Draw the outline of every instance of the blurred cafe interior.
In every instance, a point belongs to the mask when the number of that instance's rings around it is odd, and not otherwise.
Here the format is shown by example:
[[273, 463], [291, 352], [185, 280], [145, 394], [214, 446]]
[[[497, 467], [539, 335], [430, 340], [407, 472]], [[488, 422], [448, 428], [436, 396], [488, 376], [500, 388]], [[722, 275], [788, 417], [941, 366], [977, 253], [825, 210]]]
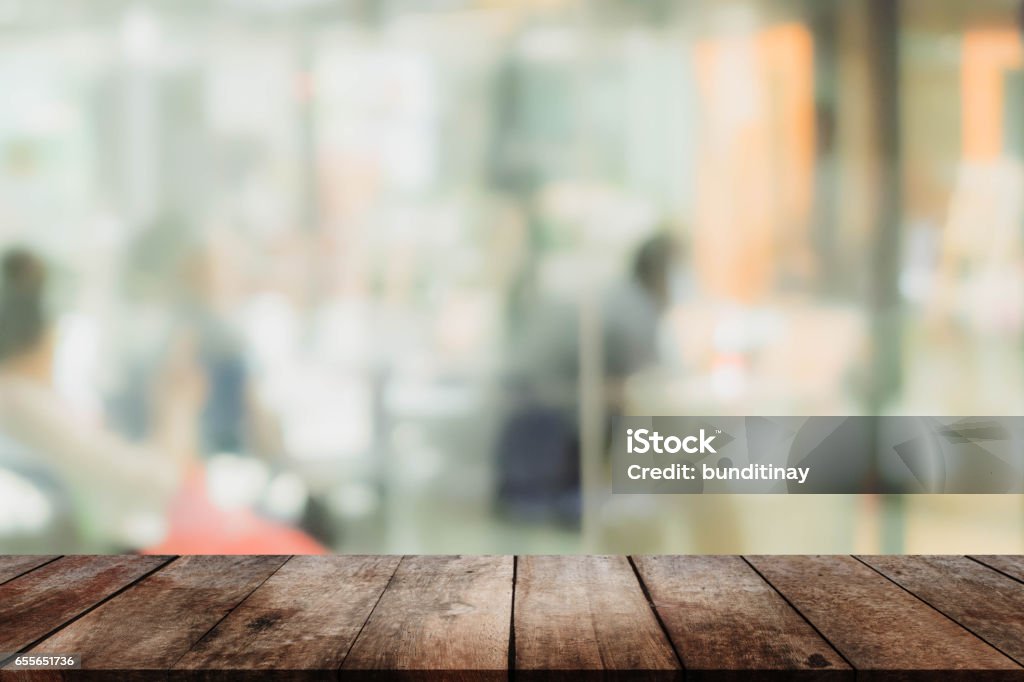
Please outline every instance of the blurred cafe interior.
[[1024, 499], [1019, 495], [611, 495], [607, 470], [606, 423], [615, 415], [1021, 415], [1024, 406], [1024, 6], [1014, 0], [0, 0], [0, 550], [7, 552], [356, 552], [407, 553], [1024, 552]]

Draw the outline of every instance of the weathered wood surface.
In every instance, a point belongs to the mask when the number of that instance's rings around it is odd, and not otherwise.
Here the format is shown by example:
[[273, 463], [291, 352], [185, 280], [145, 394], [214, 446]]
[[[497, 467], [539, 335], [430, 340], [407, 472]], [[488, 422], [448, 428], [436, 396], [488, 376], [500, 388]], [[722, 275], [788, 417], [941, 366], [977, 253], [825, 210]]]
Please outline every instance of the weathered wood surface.
[[386, 670], [416, 671], [465, 670], [476, 676], [503, 678], [508, 670], [514, 559], [510, 556], [410, 556], [403, 559], [344, 662], [343, 670]]
[[245, 669], [274, 670], [334, 671], [338, 669], [398, 566], [399, 557], [295, 557], [290, 560], [202, 639], [176, 666], [183, 669], [241, 670]]
[[1024, 585], [966, 557], [946, 556], [912, 556], [908, 557], [873, 556], [860, 559], [905, 589], [986, 641], [1020, 664], [1024, 662]]
[[750, 679], [847, 679], [853, 676], [904, 679], [1024, 679], [1024, 562], [1020, 557], [584, 556], [346, 556], [318, 557], [234, 556], [160, 557], [132, 556], [0, 557], [0, 652], [7, 654], [0, 679], [62, 679], [61, 673], [13, 673], [9, 669], [15, 653], [80, 653], [85, 671], [62, 673], [72, 678], [126, 679], [135, 671], [177, 679], [205, 678], [398, 679]]
[[622, 556], [525, 556], [518, 560], [515, 593], [515, 666], [517, 670], [557, 670], [570, 671], [627, 670], [676, 671], [681, 667], [639, 584], [628, 559]]
[[1024, 582], [1024, 556], [1002, 556], [988, 555], [971, 557], [975, 560], [1019, 581]]
[[169, 557], [112, 556], [94, 557], [73, 556], [62, 558], [42, 566], [0, 586], [0, 652], [11, 653], [25, 649], [122, 589], [169, 561]]
[[635, 559], [639, 573], [687, 669], [692, 670], [749, 670], [850, 671], [849, 666], [825, 640], [763, 579], [739, 556], [642, 556]]
[[31, 650], [37, 653], [83, 653], [83, 668], [106, 670], [168, 670], [205, 634], [284, 563], [287, 557], [275, 556], [191, 556], [179, 558], [64, 628]]
[[24, 574], [57, 558], [57, 556], [30, 555], [26, 556], [0, 556], [0, 584]]
[[853, 557], [843, 556], [764, 556], [748, 558], [751, 563], [833, 646], [855, 669], [870, 671], [941, 670], [946, 671], [1021, 671], [1020, 666], [979, 638]]

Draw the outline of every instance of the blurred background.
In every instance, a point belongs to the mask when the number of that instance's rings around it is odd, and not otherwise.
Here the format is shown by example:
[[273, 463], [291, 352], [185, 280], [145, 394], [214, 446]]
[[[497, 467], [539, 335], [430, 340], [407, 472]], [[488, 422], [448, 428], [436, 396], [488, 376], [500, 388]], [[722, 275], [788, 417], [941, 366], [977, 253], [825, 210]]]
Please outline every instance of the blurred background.
[[736, 0], [677, 3], [670, 0], [0, 0], [0, 244], [6, 252], [0, 301], [0, 551], [573, 553], [578, 552], [1024, 552], [1024, 499], [1017, 495], [915, 496], [611, 496], [607, 468], [607, 424], [614, 415], [1024, 415], [1024, 11], [1018, 0]]

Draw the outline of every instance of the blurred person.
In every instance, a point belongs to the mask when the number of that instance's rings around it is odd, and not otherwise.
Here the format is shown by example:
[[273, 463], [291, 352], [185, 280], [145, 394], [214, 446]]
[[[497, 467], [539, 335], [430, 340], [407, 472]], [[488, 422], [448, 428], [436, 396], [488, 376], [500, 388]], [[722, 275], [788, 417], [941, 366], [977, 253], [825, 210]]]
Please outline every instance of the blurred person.
[[[132, 362], [125, 386], [115, 403], [123, 424], [135, 437], [149, 437], [155, 425], [148, 418], [151, 402], [161, 399], [162, 383], [159, 369], [175, 351], [175, 339], [190, 338], [188, 360], [201, 376], [207, 389], [196, 413], [195, 444], [198, 459], [205, 460], [219, 454], [258, 455], [275, 467], [285, 450], [278, 421], [258, 400], [242, 339], [233, 319], [241, 307], [242, 280], [238, 261], [239, 244], [218, 230], [206, 235], [192, 235], [187, 223], [167, 214], [145, 230], [133, 248], [126, 283], [142, 316], [151, 320], [152, 329], [141, 345], [160, 349], [153, 358], [144, 352]], [[197, 465], [171, 509], [172, 525], [167, 539], [151, 551], [167, 553], [320, 553], [327, 550], [304, 531], [265, 519], [248, 507], [222, 509], [213, 502], [203, 466]]]
[[19, 249], [8, 252], [0, 262], [0, 465], [38, 482], [74, 529], [70, 537], [53, 537], [37, 551], [119, 551], [142, 548], [157, 554], [222, 553], [322, 553], [326, 549], [300, 531], [262, 519], [247, 509], [222, 510], [211, 503], [205, 493], [205, 471], [198, 456], [200, 412], [206, 396], [206, 382], [196, 360], [196, 341], [187, 331], [175, 335], [156, 375], [159, 388], [149, 401], [151, 429], [147, 441], [131, 444], [103, 426], [81, 418], [59, 396], [53, 386], [55, 335], [47, 309], [47, 280], [45, 264], [31, 252]]
[[[510, 372], [514, 403], [497, 439], [498, 472], [497, 497], [499, 508], [512, 515], [529, 518], [552, 518], [576, 525], [580, 519], [580, 441], [578, 420], [580, 351], [579, 314], [576, 304], [539, 304], [524, 326], [520, 338], [515, 339]], [[659, 330], [663, 314], [669, 306], [673, 271], [678, 255], [678, 243], [666, 232], [660, 232], [644, 241], [635, 252], [628, 277], [606, 291], [601, 307], [605, 415], [610, 428], [611, 419], [623, 413], [623, 386], [629, 376], [657, 362]]]
[[[186, 223], [171, 216], [165, 216], [146, 229], [132, 250], [127, 281], [130, 295], [142, 301], [156, 319], [151, 338], [146, 340], [145, 346], [161, 345], [160, 340], [186, 333], [195, 339], [196, 360], [207, 382], [208, 391], [200, 413], [200, 455], [206, 457], [220, 453], [255, 454], [272, 461], [284, 453], [278, 419], [260, 402], [254, 387], [244, 345], [233, 319], [240, 307], [241, 274], [238, 264], [238, 244], [218, 232], [201, 238], [191, 235]], [[116, 405], [125, 428], [138, 437], [149, 432], [147, 401], [157, 378], [153, 368], [159, 365], [159, 358], [136, 358]]]
[[99, 425], [80, 417], [54, 388], [55, 331], [47, 307], [47, 270], [41, 260], [28, 250], [16, 249], [7, 252], [0, 263], [0, 466], [20, 473], [48, 493], [49, 500], [70, 527], [69, 537], [59, 538], [60, 546], [38, 547], [38, 551], [102, 551], [137, 547], [160, 537], [163, 516], [195, 458], [188, 432], [202, 393], [201, 379], [179, 362], [182, 354], [175, 352], [162, 373], [164, 388], [161, 399], [153, 404], [151, 439], [145, 444], [131, 445]]

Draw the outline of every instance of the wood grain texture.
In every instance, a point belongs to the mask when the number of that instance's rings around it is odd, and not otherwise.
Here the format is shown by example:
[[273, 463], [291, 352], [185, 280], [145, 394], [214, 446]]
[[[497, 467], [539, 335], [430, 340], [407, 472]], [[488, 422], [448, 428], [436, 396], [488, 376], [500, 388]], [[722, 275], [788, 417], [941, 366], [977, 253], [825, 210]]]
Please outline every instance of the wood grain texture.
[[399, 563], [399, 557], [391, 556], [302, 556], [291, 559], [194, 647], [177, 665], [181, 669], [234, 670], [302, 670], [334, 673], [340, 666]]
[[147, 556], [68, 556], [49, 563], [0, 586], [0, 652], [16, 652], [26, 647], [115, 593], [169, 561], [169, 557]]
[[513, 556], [411, 556], [403, 558], [395, 574], [343, 664], [343, 670], [450, 671], [444, 679], [504, 679], [507, 673], [512, 601]]
[[993, 555], [986, 555], [982, 556], [974, 556], [972, 558], [1013, 578], [1024, 583], [1024, 556], [1018, 555], [1001, 556]]
[[[632, 567], [627, 557], [401, 557], [117, 557], [64, 557], [33, 567], [17, 558], [0, 558], [0, 565], [22, 573], [0, 585], [0, 650], [82, 654], [85, 670], [69, 676], [77, 680], [164, 677], [172, 679], [326, 679], [341, 672], [343, 679], [507, 679], [646, 679], [684, 676], [688, 679], [848, 679], [855, 667], [858, 678], [971, 680], [1024, 679], [1024, 668], [1013, 661], [1024, 649], [1024, 583], [1009, 576], [1024, 567], [1020, 557], [748, 557], [637, 557]], [[61, 679], [61, 672], [16, 673], [0, 669], [0, 679]]]
[[922, 602], [853, 557], [843, 556], [759, 556], [747, 558], [767, 580], [787, 598], [858, 671], [917, 671], [921, 670], [966, 671], [1012, 671], [1016, 675], [1021, 669], [1014, 662], [948, 618]]
[[861, 559], [936, 609], [942, 612], [1020, 663], [1024, 661], [1024, 585], [994, 570], [965, 557], [951, 556], [866, 556]]
[[[623, 556], [524, 556], [518, 560], [514, 614], [516, 670], [617, 671], [678, 671], [680, 665], [644, 594], [628, 559]], [[674, 675], [651, 675], [671, 679]]]
[[57, 555], [43, 556], [45, 555], [10, 555], [6, 556], [0, 556], [0, 584], [4, 583], [57, 558]]
[[282, 556], [186, 556], [176, 560], [44, 641], [32, 651], [83, 653], [83, 669], [106, 670], [165, 670], [171, 667], [208, 631], [283, 564], [287, 558]]
[[798, 613], [739, 556], [640, 556], [633, 559], [653, 602], [687, 670], [778, 671], [782, 670], [827, 672], [842, 677], [851, 669]]

